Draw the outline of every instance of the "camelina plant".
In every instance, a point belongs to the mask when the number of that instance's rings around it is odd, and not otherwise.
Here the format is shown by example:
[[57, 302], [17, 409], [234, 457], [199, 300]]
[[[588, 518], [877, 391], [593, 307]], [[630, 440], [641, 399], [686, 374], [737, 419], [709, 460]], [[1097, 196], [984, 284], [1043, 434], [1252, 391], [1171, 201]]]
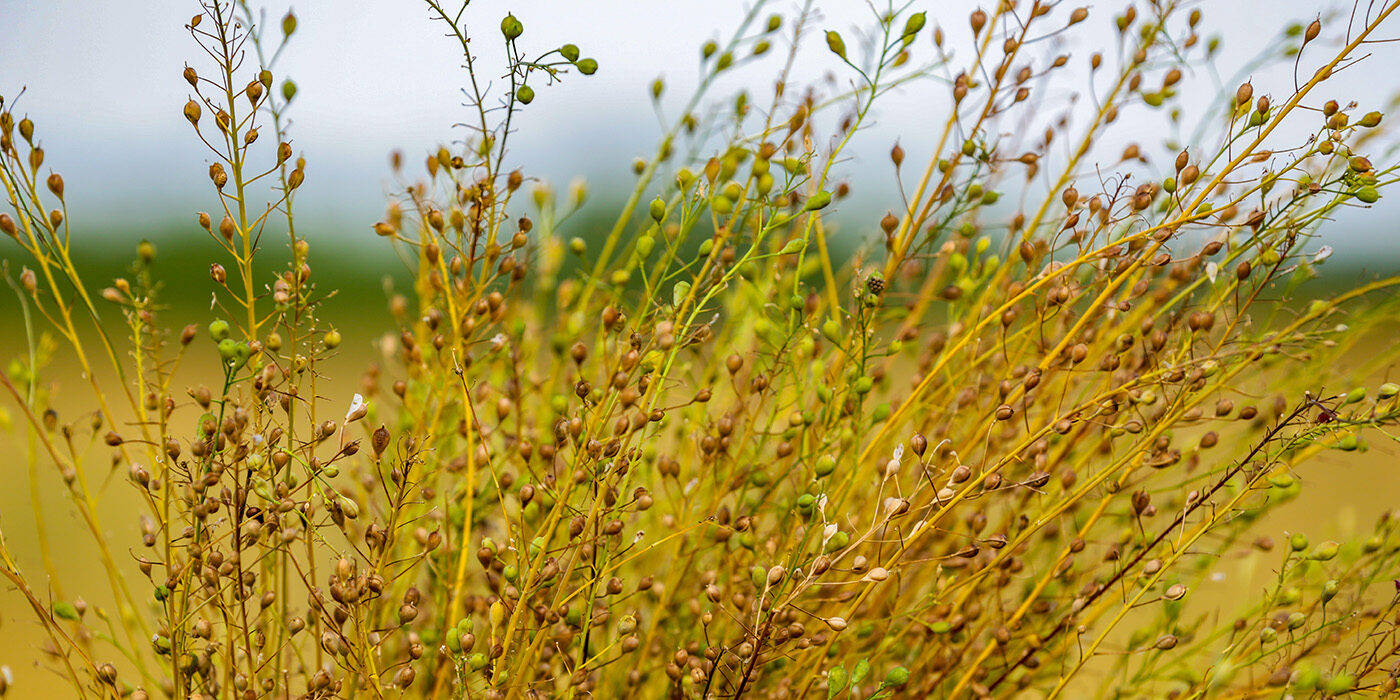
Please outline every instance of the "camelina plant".
[[[12, 616], [30, 616], [44, 640], [29, 660], [62, 676], [75, 698], [1113, 698], [1268, 698], [1394, 695], [1400, 670], [1400, 521], [1384, 512], [1348, 542], [1317, 541], [1262, 516], [1309, 491], [1317, 456], [1358, 454], [1400, 422], [1400, 386], [1381, 382], [1400, 349], [1375, 333], [1395, 330], [1397, 278], [1365, 278], [1331, 297], [1296, 292], [1323, 264], [1328, 223], [1341, 209], [1366, 209], [1396, 177], [1382, 112], [1329, 92], [1329, 79], [1400, 30], [1400, 0], [1359, 0], [1266, 43], [1259, 64], [1284, 63], [1287, 85], [1215, 84], [1206, 3], [1160, 0], [1078, 7], [1066, 0], [990, 0], [966, 17], [874, 6], [861, 33], [832, 31], [811, 7], [752, 5], [730, 38], [703, 45], [700, 79], [608, 225], [585, 231], [571, 218], [583, 195], [559, 197], [508, 159], [513, 116], [548, 102], [551, 82], [583, 80], [600, 68], [581, 45], [543, 46], [506, 10], [425, 2], [464, 60], [468, 132], [422, 159], [395, 157], [387, 216], [362, 230], [408, 263], [413, 284], [389, 296], [384, 334], [345, 339], [322, 320], [329, 300], [294, 205], [308, 169], [287, 128], [296, 92], [278, 59], [298, 20], [270, 21], [244, 1], [205, 0], [190, 20], [189, 102], [169, 109], [208, 150], [209, 212], [196, 215], [208, 239], [216, 309], [184, 329], [165, 323], [156, 246], [142, 242], [129, 274], [104, 289], [81, 277], [72, 252], [92, 244], [95, 224], [67, 217], [65, 181], [13, 98], [0, 104], [0, 177], [9, 207], [0, 215], [23, 351], [0, 379], [16, 433], [8, 484], [31, 483], [36, 521], [6, 513], [0, 559]], [[935, 148], [914, 163], [897, 144], [887, 155], [897, 189], [845, 185], [841, 169], [876, 113], [900, 103], [948, 105], [928, 118]], [[38, 489], [60, 486], [101, 558], [90, 578], [61, 580]], [[792, 53], [772, 86], [715, 100], [716, 80], [783, 46]], [[1241, 560], [1271, 574], [1228, 606], [1194, 595], [1220, 567]], [[375, 350], [354, 397], [322, 397], [345, 340]], [[788, 78], [803, 44], [836, 55], [836, 79], [807, 88]], [[866, 226], [827, 218], [845, 197], [894, 210]], [[1146, 114], [1167, 123], [1162, 140], [1122, 148]], [[69, 393], [92, 389], [90, 412], [58, 413], [53, 388]], [[6, 671], [0, 695], [35, 697]], [[79, 369], [61, 378], [45, 365], [54, 354]], [[286, 245], [291, 263], [271, 263], [263, 250]], [[483, 53], [508, 67], [483, 77]], [[217, 355], [219, 372], [189, 368]]]

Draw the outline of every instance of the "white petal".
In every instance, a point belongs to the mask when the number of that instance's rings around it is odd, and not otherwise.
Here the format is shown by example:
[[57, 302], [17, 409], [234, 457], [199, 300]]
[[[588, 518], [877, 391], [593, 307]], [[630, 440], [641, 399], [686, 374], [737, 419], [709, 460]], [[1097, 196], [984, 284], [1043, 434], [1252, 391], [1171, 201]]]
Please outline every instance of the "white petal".
[[352, 416], [366, 405], [363, 396], [356, 392], [353, 396], [352, 401], [346, 415], [347, 422]]

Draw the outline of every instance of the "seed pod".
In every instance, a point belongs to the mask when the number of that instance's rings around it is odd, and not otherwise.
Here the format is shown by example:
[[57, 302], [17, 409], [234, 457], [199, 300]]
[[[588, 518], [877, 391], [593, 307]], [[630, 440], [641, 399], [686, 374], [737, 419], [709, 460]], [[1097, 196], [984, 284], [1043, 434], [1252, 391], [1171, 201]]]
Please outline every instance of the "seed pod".
[[969, 16], [969, 23], [975, 37], [980, 35], [980, 33], [987, 21], [987, 15], [982, 9], [978, 8]]
[[1236, 93], [1236, 105], [1247, 105], [1251, 102], [1253, 94], [1252, 83], [1246, 82], [1239, 86]]
[[512, 14], [508, 14], [502, 21], [500, 27], [503, 35], [508, 41], [512, 41], [519, 37], [523, 32], [523, 24]]
[[185, 106], [183, 111], [186, 119], [197, 128], [199, 120], [203, 111], [197, 101], [190, 99]]
[[828, 47], [831, 52], [837, 55], [844, 60], [846, 59], [846, 48], [843, 40], [840, 34], [835, 31], [828, 30], [825, 34], [826, 42]]

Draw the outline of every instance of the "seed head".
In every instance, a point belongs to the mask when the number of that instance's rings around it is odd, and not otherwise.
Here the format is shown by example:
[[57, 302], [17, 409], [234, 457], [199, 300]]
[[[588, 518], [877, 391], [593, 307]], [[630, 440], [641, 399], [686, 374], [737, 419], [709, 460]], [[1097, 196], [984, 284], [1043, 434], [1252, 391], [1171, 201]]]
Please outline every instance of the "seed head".
[[503, 19], [500, 26], [502, 33], [508, 41], [512, 41], [519, 37], [523, 32], [523, 24], [512, 14], [508, 14]]
[[836, 31], [828, 30], [825, 35], [827, 45], [830, 51], [844, 60], [846, 57], [846, 47], [840, 34]]
[[199, 120], [202, 114], [202, 110], [198, 102], [190, 98], [184, 108], [184, 116], [189, 122], [197, 128]]
[[1242, 84], [1237, 88], [1236, 97], [1236, 105], [1247, 105], [1251, 102], [1253, 95], [1253, 88], [1251, 83], [1247, 82]]

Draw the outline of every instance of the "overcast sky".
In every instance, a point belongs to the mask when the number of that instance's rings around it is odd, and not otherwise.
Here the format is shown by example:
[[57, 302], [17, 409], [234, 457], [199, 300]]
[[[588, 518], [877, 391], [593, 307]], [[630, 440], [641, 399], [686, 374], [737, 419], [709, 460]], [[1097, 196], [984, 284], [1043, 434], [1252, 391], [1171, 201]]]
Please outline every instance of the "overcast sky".
[[[0, 0], [0, 94], [11, 96], [26, 86], [20, 109], [36, 119], [50, 165], [66, 175], [72, 208], [116, 227], [153, 226], [173, 220], [192, 220], [191, 211], [214, 205], [204, 173], [208, 157], [179, 113], [190, 91], [180, 75], [184, 64], [209, 68], [183, 26], [199, 8], [192, 0], [94, 1], [90, 0]], [[382, 212], [389, 151], [400, 147], [415, 166], [429, 149], [464, 133], [450, 126], [463, 118], [461, 57], [419, 0], [296, 0], [299, 29], [281, 65], [301, 88], [292, 110], [294, 145], [309, 158], [308, 179], [298, 202], [302, 217], [361, 236]], [[500, 18], [510, 9], [525, 23], [524, 45], [534, 52], [572, 41], [602, 66], [594, 77], [572, 76], [561, 85], [542, 87], [519, 121], [512, 157], [530, 173], [551, 179], [562, 189], [573, 176], [587, 176], [597, 189], [622, 182], [632, 158], [650, 152], [660, 131], [647, 94], [651, 80], [663, 74], [671, 84], [672, 112], [694, 82], [699, 45], [736, 25], [747, 4], [709, 0], [613, 0], [602, 2], [527, 0], [476, 0], [468, 10], [486, 54], [498, 50]], [[1225, 38], [1216, 70], [1226, 79], [1257, 52], [1262, 37], [1276, 37], [1289, 20], [1311, 20], [1326, 3], [1315, 0], [1217, 0], [1204, 3], [1208, 27]], [[884, 156], [897, 137], [915, 161], [925, 158], [932, 139], [922, 117], [946, 105], [946, 88], [928, 82], [887, 102], [874, 128], [862, 135], [849, 174], [891, 183]], [[1393, 91], [1397, 50], [1383, 44], [1361, 69], [1339, 76], [1330, 91], [1361, 100], [1366, 108], [1383, 108], [1391, 95], [1373, 92], [1378, 70]], [[958, 46], [968, 42], [966, 16], [978, 3], [962, 0], [915, 0]], [[825, 0], [818, 28], [844, 29], [869, 22], [870, 8], [860, 0]], [[782, 62], [781, 44], [769, 60], [745, 68], [714, 94], [723, 99], [741, 85], [765, 91]], [[832, 65], [818, 35], [805, 52], [797, 82], [817, 80]], [[1292, 82], [1288, 70], [1255, 77], [1256, 92], [1282, 94]], [[1125, 3], [1093, 2], [1095, 35], [1107, 41], [1109, 17]], [[1377, 233], [1377, 222], [1394, 220], [1384, 199], [1379, 208], [1348, 229]], [[791, 16], [799, 3], [777, 0], [765, 8]], [[280, 1], [267, 4], [269, 18], [278, 19], [289, 5]]]

